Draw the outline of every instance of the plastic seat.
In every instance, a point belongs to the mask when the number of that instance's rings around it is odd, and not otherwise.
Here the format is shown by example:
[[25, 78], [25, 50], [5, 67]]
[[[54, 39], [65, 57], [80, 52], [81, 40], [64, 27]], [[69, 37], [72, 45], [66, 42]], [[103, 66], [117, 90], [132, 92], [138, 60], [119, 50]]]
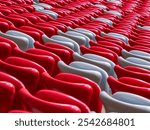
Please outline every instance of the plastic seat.
[[92, 5], [103, 9], [104, 10], [108, 9], [106, 8], [108, 7], [100, 3]]
[[15, 36], [10, 34], [0, 32], [0, 36], [7, 38], [13, 41], [18, 45], [20, 49], [24, 51], [28, 49], [29, 43], [28, 39], [24, 37], [19, 36]]
[[[86, 78], [84, 78], [81, 76], [73, 74], [67, 73], [61, 73], [55, 76], [57, 77], [54, 78], [69, 82], [74, 83], [74, 82], [77, 83], [82, 83], [89, 84], [93, 89], [93, 93], [91, 101], [90, 106], [91, 111], [100, 112], [101, 112], [102, 108], [102, 105], [100, 100], [99, 99], [99, 95], [101, 91], [99, 86], [97, 84], [90, 80]], [[70, 77], [69, 79], [67, 78]], [[72, 80], [69, 80], [70, 79]]]
[[[47, 14], [53, 18], [56, 19], [58, 18], [58, 14], [55, 12], [54, 11], [41, 8], [42, 9], [38, 9], [37, 11]], [[38, 7], [39, 7], [39, 6], [38, 5]], [[41, 6], [40, 5], [40, 7], [41, 7]]]
[[90, 102], [91, 102], [91, 98], [93, 93], [93, 90], [91, 86], [87, 84], [83, 83], [72, 83], [61, 80], [51, 77], [46, 73], [45, 72], [42, 74], [43, 88], [45, 88], [51, 90], [56, 90], [60, 92], [62, 92], [69, 95], [74, 97], [85, 103], [85, 104], [89, 106]]
[[144, 97], [129, 93], [122, 92], [118, 92], [114, 94], [111, 96], [105, 92], [104, 91], [102, 92], [101, 93], [100, 97], [103, 103], [106, 110], [106, 112], [112, 112], [127, 113], [125, 112], [132, 113], [149, 113], [150, 111], [150, 109], [149, 104], [150, 106], [150, 101], [146, 98], [144, 98]]
[[[77, 42], [69, 38], [63, 36], [55, 35], [51, 37], [54, 40], [58, 40], [59, 42], [61, 41], [61, 42], [66, 42], [67, 43], [66, 46], [67, 46], [76, 52], [80, 53], [80, 48]], [[70, 47], [67, 45], [68, 43], [71, 43], [72, 44]], [[72, 45], [74, 45], [72, 46]]]
[[107, 41], [108, 41], [121, 46], [122, 47], [123, 47], [127, 44], [125, 42], [121, 41], [121, 40], [114, 37], [108, 36], [104, 36], [102, 37], [97, 35], [96, 37], [97, 41], [102, 41], [100, 40]]
[[68, 63], [73, 59], [71, 58], [72, 56], [73, 51], [70, 49], [62, 45], [60, 45], [56, 43], [51, 43], [49, 42], [44, 45], [41, 44], [37, 42], [34, 43], [36, 44], [34, 44], [37, 49], [40, 49], [48, 51], [54, 53], [60, 57], [62, 61], [63, 60], [65, 63]]
[[0, 60], [4, 60], [5, 59], [9, 56], [10, 56], [12, 49], [11, 45], [7, 44], [9, 43], [3, 42], [0, 41]]
[[12, 53], [12, 56], [21, 57], [27, 59], [28, 59], [37, 63], [44, 67], [50, 75], [53, 73], [53, 69], [56, 63], [55, 62], [54, 58], [49, 56], [42, 56], [34, 54], [30, 54], [22, 51], [16, 48], [15, 48]]
[[107, 13], [115, 15], [119, 17], [122, 17], [122, 14], [116, 11], [110, 10], [109, 11], [105, 11], [105, 13]]
[[24, 33], [18, 31], [12, 30], [10, 30], [5, 33], [10, 34], [16, 36], [24, 37], [28, 39], [29, 41], [27, 50], [29, 48], [34, 48], [34, 46], [35, 40], [30, 36]]
[[55, 61], [56, 65], [54, 66], [52, 75], [55, 75], [60, 72], [59, 71], [57, 64], [61, 59], [55, 54], [54, 53], [43, 50], [39, 49], [29, 49], [25, 52], [32, 54], [40, 55], [53, 57]]
[[33, 61], [23, 58], [19, 57], [9, 56], [5, 61], [5, 62], [16, 66], [25, 67], [34, 68], [38, 70], [39, 72], [40, 77], [43, 72], [47, 72], [44, 67], [43, 67], [37, 63]]
[[48, 9], [51, 9], [53, 7], [45, 3], [36, 3], [38, 4], [34, 4]]
[[148, 47], [150, 47], [149, 42], [149, 40], [145, 39], [147, 40], [141, 40], [143, 39], [140, 40], [130, 41], [130, 45], [133, 46], [138, 45]]
[[23, 109], [23, 107], [21, 103], [20, 98], [18, 98], [18, 92], [17, 94], [18, 90], [22, 89], [20, 88], [25, 88], [25, 87], [19, 80], [12, 76], [8, 74], [1, 72], [0, 73], [0, 81], [3, 81], [8, 82], [14, 85], [15, 87], [15, 94], [14, 101], [12, 105], [12, 108], [17, 109]]
[[117, 63], [118, 55], [113, 51], [107, 48], [96, 46], [91, 46], [90, 49], [93, 50], [102, 52], [106, 52], [112, 54], [114, 56], [111, 58], [115, 60], [112, 60], [116, 63]]
[[[0, 69], [1, 71], [9, 74], [15, 77], [24, 83], [24, 85], [25, 85], [29, 92], [34, 93], [36, 90], [37, 85], [39, 77], [39, 72], [35, 69], [27, 67], [21, 67], [13, 65], [10, 64], [2, 61], [0, 61]], [[24, 76], [19, 76], [22, 75]]]
[[75, 61], [69, 64], [72, 68], [73, 67], [85, 70], [92, 70], [100, 73], [102, 77], [100, 78], [102, 78], [100, 84], [99, 84], [102, 90], [105, 91], [109, 92], [109, 87], [107, 83], [107, 80], [108, 74], [106, 73], [107, 72], [102, 69], [94, 65], [88, 63], [77, 61]]
[[122, 52], [123, 57], [126, 58], [131, 57], [135, 57], [140, 58], [146, 60], [150, 62], [150, 54], [142, 51], [137, 50], [133, 50], [129, 51], [129, 52], [123, 49]]
[[110, 60], [102, 56], [100, 56], [93, 54], [84, 54], [84, 57], [90, 59], [96, 60], [109, 63], [111, 65], [111, 69], [109, 71], [105, 71], [109, 74], [107, 75], [111, 75], [115, 77], [116, 77], [116, 75], [114, 71], [114, 68], [115, 64]]
[[54, 21], [49, 21], [48, 23], [55, 26], [55, 27], [64, 32], [68, 31], [67, 30], [67, 26], [61, 23]]
[[113, 24], [113, 22], [111, 20], [104, 18], [99, 17], [99, 18], [94, 19], [108, 24], [112, 26]]
[[30, 95], [26, 89], [23, 88], [19, 91], [20, 97], [23, 102], [28, 108], [28, 110], [32, 111], [33, 112], [37, 112], [35, 113], [40, 112], [55, 113], [68, 113], [66, 112], [73, 113], [79, 113], [82, 111], [79, 109], [80, 108], [74, 105], [64, 104], [52, 102], [49, 102], [33, 96], [31, 94]]
[[90, 45], [92, 46], [96, 46], [105, 48], [110, 50], [114, 52], [118, 55], [122, 55], [121, 54], [122, 47], [111, 42], [105, 41], [93, 42], [95, 41], [90, 41]]
[[139, 26], [138, 27], [139, 29], [146, 30], [150, 31], [150, 26], [141, 26], [143, 27]]
[[82, 102], [75, 98], [66, 94], [60, 92], [49, 90], [42, 90], [38, 91], [35, 95], [37, 97], [41, 99], [46, 101], [59, 103], [63, 104], [67, 104], [74, 105], [79, 107], [82, 113], [86, 113], [90, 112], [90, 110], [87, 105], [86, 105]]
[[150, 72], [148, 70], [141, 68], [133, 66], [128, 66], [124, 68], [120, 67], [122, 66], [116, 65], [114, 69], [116, 73], [118, 78], [125, 77], [131, 77], [143, 80], [143, 81], [150, 82], [150, 78], [149, 74]]
[[142, 59], [133, 57], [129, 57], [125, 59], [121, 57], [119, 57], [118, 60], [119, 64], [123, 67], [128, 66], [135, 66], [140, 67], [145, 69], [150, 70], [150, 62], [147, 61]]
[[[85, 87], [83, 86], [80, 84], [76, 86], [76, 84], [72, 83], [74, 84], [69, 83], [69, 84], [66, 82], [62, 82], [64, 81], [62, 78], [62, 81], [51, 77], [47, 74], [45, 74], [47, 78], [45, 78], [49, 80], [47, 81], [46, 79], [46, 83], [49, 82], [47, 86], [45, 83], [45, 79], [41, 78], [43, 77], [43, 73], [47, 73], [45, 69], [41, 66], [36, 63], [22, 58], [14, 57], [8, 57], [6, 60], [7, 63], [9, 63], [19, 66], [26, 67], [30, 67], [34, 68], [38, 70], [40, 75], [38, 82], [38, 88], [37, 90], [43, 89], [45, 88], [55, 90], [55, 86], [57, 88], [57, 84], [58, 84], [62, 87], [64, 86], [64, 88], [62, 88], [56, 89], [59, 91], [61, 90], [63, 92], [67, 93], [72, 96], [76, 95], [75, 97], [84, 101], [87, 99], [84, 100], [84, 97], [83, 100], [81, 95], [81, 97], [77, 95], [76, 94], [77, 93], [72, 94], [72, 92], [67, 90], [67, 87], [69, 87], [68, 89], [73, 87], [74, 90], [77, 91], [76, 89], [79, 89], [80, 92], [79, 86]], [[85, 91], [80, 91], [84, 94], [84, 93], [88, 93], [88, 91], [90, 92], [90, 88], [89, 88], [86, 87], [81, 89], [82, 90], [82, 89]], [[89, 92], [87, 100], [90, 100], [90, 94]], [[82, 82], [84, 83], [93, 84], [90, 81], [88, 82]], [[80, 80], [85, 80], [82, 78], [80, 78]], [[97, 88], [93, 87], [95, 88], [94, 90]], [[95, 94], [97, 95], [96, 92]], [[63, 77], [65, 77], [64, 75]], [[98, 93], [98, 90], [97, 91]], [[91, 92], [92, 94], [92, 91]], [[86, 102], [87, 104], [87, 101]]]
[[68, 31], [64, 33], [60, 31], [59, 30], [58, 34], [65, 37], [69, 38], [77, 42], [79, 46], [82, 45], [87, 46], [85, 47], [90, 47], [89, 43], [90, 39], [85, 35], [78, 32], [70, 31]]
[[0, 81], [0, 105], [1, 103], [0, 109], [0, 113], [4, 113], [9, 111], [10, 109], [11, 111], [11, 107], [12, 107], [15, 95], [15, 86], [12, 84], [8, 82], [4, 81]]
[[[74, 52], [73, 57], [75, 61], [79, 61], [89, 63], [94, 65], [103, 69], [104, 69], [109, 75], [112, 68], [111, 64], [108, 62], [99, 60], [94, 58], [94, 56], [92, 59], [92, 55], [93, 57], [92, 53], [91, 56], [88, 57], [88, 58], [83, 55], [82, 56], [77, 53], [75, 53]], [[100, 59], [99, 56], [96, 55], [96, 57]], [[86, 55], [91, 55], [89, 54]]]
[[105, 35], [117, 38], [121, 40], [127, 44], [128, 44], [129, 39], [125, 36], [121, 34], [117, 33], [106, 33], [108, 34], [102, 33], [102, 36], [106, 36]]
[[141, 80], [133, 78], [127, 77], [123, 77], [117, 80], [114, 78], [110, 76], [108, 79], [108, 83], [112, 91], [112, 93], [114, 93], [120, 91], [129, 92], [135, 94], [140, 95], [147, 98], [150, 98], [149, 94], [149, 90], [150, 84], [147, 82], [145, 82]]
[[61, 61], [59, 61], [58, 64], [59, 69], [63, 72], [76, 74], [82, 76], [83, 76], [90, 79], [98, 84], [100, 84], [101, 80], [101, 74], [98, 72], [91, 70], [87, 70], [89, 69], [85, 70], [76, 68], [68, 65]]
[[56, 35], [55, 35], [50, 38], [46, 37], [46, 35], [43, 35], [43, 41], [46, 42], [52, 42], [60, 44], [66, 46], [75, 51], [79, 53], [80, 53], [79, 45], [74, 41], [73, 40], [62, 36]]
[[145, 52], [150, 53], [149, 47], [147, 47], [140, 45], [136, 45], [132, 46], [125, 46], [124, 49], [126, 49], [128, 51], [135, 50], [139, 50]]
[[81, 28], [77, 28], [73, 29], [69, 28], [67, 29], [73, 31], [86, 35], [90, 40], [95, 40], [93, 41], [97, 40], [95, 38], [95, 34], [93, 32], [86, 29]]
[[[63, 113], [68, 112], [72, 113], [77, 112], [81, 112], [81, 111], [77, 106], [73, 105], [64, 104], [49, 102], [38, 98], [30, 94], [25, 88], [25, 87], [20, 81], [13, 77], [5, 73], [1, 72], [0, 73], [1, 81], [6, 81], [11, 83], [14, 84], [16, 91], [15, 100], [13, 105], [17, 105], [13, 108], [17, 109], [15, 108], [31, 112], [58, 112]], [[22, 104], [26, 106], [25, 108], [21, 107]]]
[[101, 53], [101, 51], [99, 51], [103, 49], [97, 49], [99, 48], [96, 49], [92, 48], [94, 49], [88, 48], [84, 47], [86, 46], [82, 46], [80, 47], [82, 54], [84, 54], [89, 53], [94, 54], [105, 57], [106, 58], [114, 62], [117, 60], [115, 58], [114, 60], [114, 55], [112, 53], [104, 51], [104, 49]]

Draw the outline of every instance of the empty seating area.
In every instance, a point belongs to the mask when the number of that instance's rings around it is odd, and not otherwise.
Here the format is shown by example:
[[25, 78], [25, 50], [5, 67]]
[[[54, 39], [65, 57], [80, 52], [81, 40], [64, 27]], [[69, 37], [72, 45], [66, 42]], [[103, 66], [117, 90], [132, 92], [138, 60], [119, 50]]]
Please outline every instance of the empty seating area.
[[98, 113], [104, 112], [108, 113], [112, 112], [117, 113], [138, 112], [136, 113], [150, 112], [150, 0], [6, 0], [0, 0], [0, 113], [85, 113], [89, 113], [93, 112]]

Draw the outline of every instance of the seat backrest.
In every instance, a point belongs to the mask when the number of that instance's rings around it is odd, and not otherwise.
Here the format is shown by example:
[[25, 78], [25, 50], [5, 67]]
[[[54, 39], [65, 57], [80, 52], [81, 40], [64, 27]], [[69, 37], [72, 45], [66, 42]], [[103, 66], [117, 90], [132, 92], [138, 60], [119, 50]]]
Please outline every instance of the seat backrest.
[[69, 82], [74, 83], [82, 83], [89, 84], [93, 89], [93, 93], [91, 102], [90, 107], [91, 111], [101, 112], [102, 107], [102, 103], [100, 107], [99, 105], [99, 101], [100, 103], [99, 96], [99, 95], [101, 91], [100, 87], [95, 83], [92, 81], [88, 79], [81, 76], [69, 73], [59, 73], [55, 78], [60, 80]]
[[106, 92], [102, 92], [100, 96], [101, 99], [103, 103], [106, 110], [106, 112], [116, 112], [123, 113], [127, 112], [130, 113], [147, 113], [145, 112], [149, 113], [150, 111], [150, 107], [148, 106], [142, 105], [138, 105], [129, 101], [128, 103], [127, 99], [125, 103], [122, 99], [121, 101], [119, 97], [118, 99], [112, 97], [108, 94]]
[[15, 48], [12, 53], [12, 56], [21, 57], [35, 62], [39, 64], [46, 69], [49, 74], [51, 75], [53, 72], [54, 65], [56, 64], [54, 58], [49, 56], [44, 56], [33, 54], [27, 53], [17, 49], [18, 48]]
[[25, 105], [27, 110], [32, 112], [39, 113], [37, 112], [48, 113], [79, 113], [81, 112], [80, 108], [74, 105], [64, 104], [51, 102], [44, 100], [41, 99], [34, 96], [29, 93], [26, 89], [22, 88], [19, 92], [19, 95], [21, 99], [23, 104]]
[[0, 105], [0, 110], [1, 114], [3, 112], [7, 112], [12, 109], [10, 108], [12, 107], [15, 95], [15, 87], [12, 83], [4, 81], [0, 81], [0, 101], [1, 107]]
[[25, 87], [29, 90], [29, 92], [33, 93], [37, 90], [36, 89], [38, 82], [39, 78], [39, 74], [38, 70], [37, 70], [33, 68], [26, 67], [22, 67], [14, 65], [1, 61], [0, 62], [0, 69], [1, 71], [9, 74], [15, 77], [24, 83]]
[[91, 111], [90, 110], [87, 105], [84, 104], [84, 103], [77, 99], [73, 97], [63, 93], [55, 91], [49, 90], [41, 90], [37, 92], [35, 96], [46, 101], [57, 103], [68, 104], [78, 106], [81, 110], [82, 113], [86, 113]]
[[149, 88], [145, 87], [141, 87], [127, 84], [124, 83], [119, 81], [120, 80], [117, 80], [111, 76], [108, 78], [108, 83], [112, 91], [112, 93], [114, 93], [120, 91], [128, 92], [143, 96], [143, 97], [150, 98], [149, 93]]
[[43, 89], [45, 87], [46, 89], [55, 90], [59, 91], [74, 97], [82, 101], [89, 106], [89, 104], [90, 104], [93, 92], [93, 90], [91, 86], [87, 84], [83, 83], [72, 83], [61, 80], [51, 77], [46, 73], [44, 73], [42, 74], [43, 86], [42, 85]]
[[[124, 68], [118, 65], [116, 65], [114, 69], [116, 73], [118, 78], [125, 77], [132, 77], [143, 80], [144, 81], [149, 82], [150, 80], [150, 78], [149, 73], [141, 72], [143, 71], [138, 71], [135, 69], [131, 69], [131, 70], [127, 68], [128, 67], [130, 66], [124, 67], [126, 68]], [[144, 70], [138, 67], [135, 67], [141, 69], [142, 70]]]
[[4, 60], [5, 59], [9, 56], [11, 55], [12, 48], [11, 45], [5, 42], [0, 42], [0, 60]]

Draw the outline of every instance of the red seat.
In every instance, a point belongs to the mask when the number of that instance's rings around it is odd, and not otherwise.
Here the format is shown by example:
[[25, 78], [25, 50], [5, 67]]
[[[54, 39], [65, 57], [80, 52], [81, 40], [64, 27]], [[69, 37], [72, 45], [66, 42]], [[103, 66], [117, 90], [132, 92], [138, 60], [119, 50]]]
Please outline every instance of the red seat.
[[82, 102], [75, 98], [66, 94], [60, 92], [49, 90], [41, 90], [37, 92], [35, 96], [46, 101], [53, 102], [55, 102], [63, 104], [68, 104], [78, 106], [81, 110], [82, 113], [86, 113], [91, 111], [90, 110], [87, 105], [86, 105]]
[[122, 41], [118, 39], [113, 37], [107, 36], [102, 37], [97, 35], [96, 37], [97, 41], [101, 41], [102, 40], [111, 42], [118, 45], [122, 47], [124, 47], [126, 43], [125, 43]]
[[123, 77], [117, 80], [111, 76], [108, 78], [108, 82], [110, 86], [110, 89], [111, 87], [113, 93], [120, 91], [128, 92], [143, 96], [144, 97], [149, 98], [150, 100], [150, 94], [149, 87], [150, 89], [150, 84], [141, 80], [127, 77]]
[[4, 112], [3, 113], [10, 111], [8, 110], [11, 110], [11, 106], [12, 107], [15, 95], [15, 86], [11, 83], [4, 81], [0, 81], [0, 105], [1, 103], [0, 108], [0, 113]]
[[90, 108], [92, 111], [101, 112], [102, 108], [102, 106], [101, 102], [99, 98], [99, 95], [101, 91], [99, 86], [90, 80], [86, 78], [84, 78], [78, 75], [67, 73], [61, 73], [57, 75], [56, 76], [55, 78], [60, 80], [65, 81], [72, 83], [82, 83], [89, 84], [93, 89], [93, 93], [91, 102], [90, 107]]
[[149, 53], [150, 53], [150, 48], [145, 46], [139, 45], [130, 46], [126, 45], [125, 48], [127, 51], [134, 50], [138, 50], [143, 51]]
[[25, 87], [27, 88], [29, 92], [33, 93], [37, 91], [37, 85], [39, 77], [39, 73], [36, 69], [27, 67], [23, 67], [12, 65], [2, 61], [0, 61], [0, 71], [7, 73], [15, 77], [24, 83]]
[[73, 59], [72, 57], [73, 51], [67, 47], [64, 46], [56, 43], [53, 43], [49, 42], [44, 45], [39, 44], [41, 43], [35, 42], [35, 44], [34, 44], [36, 48], [41, 49], [54, 53], [60, 57], [61, 59], [62, 60], [66, 63], [70, 63]]
[[[82, 80], [85, 82], [77, 83], [70, 83], [69, 81], [65, 81], [60, 79], [54, 78], [47, 74], [46, 70], [41, 66], [36, 63], [33, 62], [22, 58], [14, 57], [8, 57], [6, 60], [7, 63], [9, 63], [20, 66], [24, 67], [28, 67], [37, 69], [38, 70], [40, 75], [38, 85], [38, 89], [36, 90], [45, 89], [56, 90], [62, 92], [63, 92], [80, 100], [87, 104], [89, 104], [91, 101], [91, 97], [93, 93], [93, 88], [94, 90], [95, 96], [98, 95], [98, 91], [100, 89], [96, 90], [96, 88], [96, 87], [99, 87], [95, 85], [89, 81], [88, 82], [83, 78], [80, 77], [80, 80]], [[94, 99], [95, 101], [98, 99]], [[94, 85], [90, 85], [92, 84], [93, 84]], [[91, 87], [93, 86], [94, 86], [95, 87]], [[44, 74], [44, 78], [43, 76]], [[75, 77], [77, 77], [76, 75]]]
[[80, 48], [82, 53], [84, 54], [89, 53], [99, 55], [111, 60], [111, 61], [115, 62], [114, 55], [113, 54], [108, 52], [103, 52], [105, 51], [101, 52], [101, 51], [88, 48], [84, 47], [86, 46], [81, 46]]
[[[77, 112], [81, 112], [80, 108], [74, 105], [64, 104], [57, 103], [51, 102], [46, 101], [38, 98], [32, 95], [26, 90], [24, 86], [20, 81], [13, 77], [5, 73], [1, 72], [0, 73], [0, 80], [2, 81], [6, 81], [11, 83], [14, 84], [16, 91], [15, 100], [13, 105], [18, 105], [14, 107], [13, 108], [21, 110], [26, 111], [26, 110], [30, 112], [55, 112], [59, 113], [57, 112], [63, 113], [68, 112], [72, 113]], [[21, 105], [25, 105], [25, 107], [21, 107]]]
[[90, 104], [93, 92], [93, 90], [91, 86], [87, 84], [83, 83], [72, 83], [61, 80], [51, 77], [46, 73], [44, 72], [42, 75], [43, 84], [43, 88], [45, 87], [46, 89], [55, 90], [59, 91], [72, 96], [78, 99], [83, 102], [87, 105], [89, 106]]
[[93, 42], [95, 41], [90, 41], [90, 45], [93, 46], [98, 46], [102, 47], [107, 48], [115, 52], [116, 54], [121, 55], [121, 53], [122, 47], [118, 45], [111, 42], [105, 41]]
[[11, 45], [5, 42], [1, 42], [0, 40], [0, 60], [4, 60], [5, 59], [9, 56], [10, 56], [12, 49]]
[[37, 63], [44, 67], [50, 75], [52, 75], [54, 67], [56, 64], [54, 58], [49, 56], [45, 56], [33, 54], [27, 53], [20, 50], [16, 48], [15, 48], [12, 53], [12, 56], [22, 57], [23, 58], [28, 59]]
[[16, 43], [8, 39], [4, 38], [0, 36], [0, 42], [6, 43], [10, 45], [13, 51], [14, 48], [19, 48]]
[[118, 78], [125, 77], [131, 77], [143, 80], [147, 82], [150, 82], [150, 77], [149, 73], [150, 73], [149, 71], [142, 68], [137, 67], [133, 66], [128, 66], [124, 68], [123, 68], [118, 65], [116, 65], [114, 69], [118, 77]]
[[101, 47], [97, 46], [93, 46], [91, 47], [90, 48], [90, 49], [98, 52], [104, 52], [109, 54], [109, 53], [113, 55], [113, 57], [109, 60], [115, 61], [113, 62], [117, 63], [118, 57], [118, 55], [114, 52], [106, 48]]
[[40, 55], [53, 57], [56, 63], [56, 65], [55, 65], [53, 70], [54, 70], [52, 74], [53, 76], [60, 72], [60, 71], [57, 65], [58, 61], [62, 60], [55, 54], [51, 52], [45, 50], [39, 49], [29, 49], [25, 52], [32, 54]]

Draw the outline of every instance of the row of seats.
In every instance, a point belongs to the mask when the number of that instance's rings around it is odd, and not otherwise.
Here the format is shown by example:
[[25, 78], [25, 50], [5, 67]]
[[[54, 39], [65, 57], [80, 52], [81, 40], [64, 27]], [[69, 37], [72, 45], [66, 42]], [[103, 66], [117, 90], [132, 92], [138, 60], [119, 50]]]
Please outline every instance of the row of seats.
[[102, 106], [104, 106], [106, 112], [150, 112], [150, 56], [149, 35], [150, 27], [149, 23], [150, 15], [150, 1], [145, 0], [63, 0], [4, 0], [0, 0], [0, 98], [0, 112], [29, 112], [82, 113], [96, 112], [99, 113], [103, 111]]

